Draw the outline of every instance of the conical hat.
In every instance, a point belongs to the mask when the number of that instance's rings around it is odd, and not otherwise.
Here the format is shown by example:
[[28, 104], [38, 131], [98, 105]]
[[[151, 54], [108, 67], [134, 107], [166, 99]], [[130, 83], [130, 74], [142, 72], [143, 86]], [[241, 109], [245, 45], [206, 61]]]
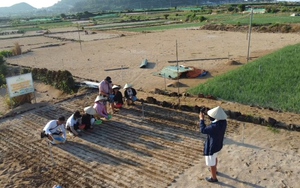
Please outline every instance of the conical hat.
[[208, 111], [207, 114], [211, 117], [217, 120], [223, 120], [227, 119], [227, 116], [223, 109], [219, 106], [216, 107]]
[[100, 101], [101, 100], [105, 100], [106, 98], [102, 96], [98, 95], [94, 102]]
[[126, 89], [132, 87], [132, 86], [133, 85], [129, 84], [126, 83], [124, 87], [124, 89]]
[[112, 89], [120, 89], [120, 86], [116, 85], [113, 85]]
[[84, 110], [86, 114], [88, 114], [92, 115], [96, 114], [96, 111], [93, 107], [89, 106], [87, 107], [85, 107]]

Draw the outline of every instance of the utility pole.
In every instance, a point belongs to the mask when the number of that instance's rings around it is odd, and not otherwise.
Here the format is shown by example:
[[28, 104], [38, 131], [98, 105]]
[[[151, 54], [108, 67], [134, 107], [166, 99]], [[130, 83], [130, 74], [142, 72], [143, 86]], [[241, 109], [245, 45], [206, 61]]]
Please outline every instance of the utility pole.
[[176, 54], [177, 68], [177, 81], [178, 95], [178, 103], [180, 106], [180, 99], [179, 95], [180, 93], [179, 89], [180, 85], [179, 80], [180, 75], [179, 77], [179, 72], [178, 57], [178, 52], [177, 39], [176, 42]]
[[248, 43], [248, 47], [247, 60], [247, 64], [250, 58], [250, 50], [251, 36], [252, 26], [253, 12], [253, 8], [251, 8], [250, 21], [249, 28]]

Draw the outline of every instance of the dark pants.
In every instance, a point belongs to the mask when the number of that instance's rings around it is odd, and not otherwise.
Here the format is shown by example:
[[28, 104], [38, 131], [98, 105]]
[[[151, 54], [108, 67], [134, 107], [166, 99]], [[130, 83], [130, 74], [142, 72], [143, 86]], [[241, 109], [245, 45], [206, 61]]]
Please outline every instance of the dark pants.
[[[74, 130], [78, 130], [79, 128], [79, 123], [77, 122], [74, 126]], [[70, 127], [68, 126], [67, 125], [67, 130], [70, 131], [71, 131]]]

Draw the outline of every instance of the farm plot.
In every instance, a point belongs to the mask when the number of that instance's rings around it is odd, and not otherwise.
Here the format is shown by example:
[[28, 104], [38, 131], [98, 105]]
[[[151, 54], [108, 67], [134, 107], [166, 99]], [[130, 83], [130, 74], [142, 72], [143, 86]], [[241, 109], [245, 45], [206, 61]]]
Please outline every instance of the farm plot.
[[[87, 96], [70, 99], [16, 116], [13, 120], [5, 120], [1, 121], [0, 142], [1, 152], [0, 157], [1, 161], [0, 166], [0, 184], [5, 187], [16, 186], [48, 187], [59, 184], [65, 187], [166, 187], [188, 168], [196, 163], [201, 158], [203, 147], [202, 140], [204, 140], [197, 131], [188, 128], [183, 122], [170, 117], [182, 116], [182, 112], [178, 112], [171, 109], [164, 109], [150, 105], [146, 106], [145, 118], [143, 118], [140, 104], [130, 108], [124, 108], [109, 121], [105, 121], [102, 125], [95, 127], [93, 131], [84, 131], [81, 137], [69, 137], [66, 145], [48, 146], [45, 140], [39, 138], [40, 131], [48, 120], [55, 119], [60, 115], [70, 116], [74, 109], [81, 109], [83, 104], [92, 96]], [[195, 115], [183, 114], [190, 119]], [[53, 155], [53, 162], [50, 153], [50, 148]], [[166, 113], [169, 117], [163, 118]]]

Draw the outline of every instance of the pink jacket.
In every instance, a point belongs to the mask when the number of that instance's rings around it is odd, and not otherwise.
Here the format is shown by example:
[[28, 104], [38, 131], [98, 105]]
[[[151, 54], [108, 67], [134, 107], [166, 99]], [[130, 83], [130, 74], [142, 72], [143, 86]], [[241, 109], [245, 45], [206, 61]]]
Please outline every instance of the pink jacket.
[[108, 112], [107, 112], [104, 104], [100, 102], [95, 102], [94, 106], [93, 107], [96, 111], [98, 115], [99, 115], [106, 118], [107, 120], [108, 118]]

